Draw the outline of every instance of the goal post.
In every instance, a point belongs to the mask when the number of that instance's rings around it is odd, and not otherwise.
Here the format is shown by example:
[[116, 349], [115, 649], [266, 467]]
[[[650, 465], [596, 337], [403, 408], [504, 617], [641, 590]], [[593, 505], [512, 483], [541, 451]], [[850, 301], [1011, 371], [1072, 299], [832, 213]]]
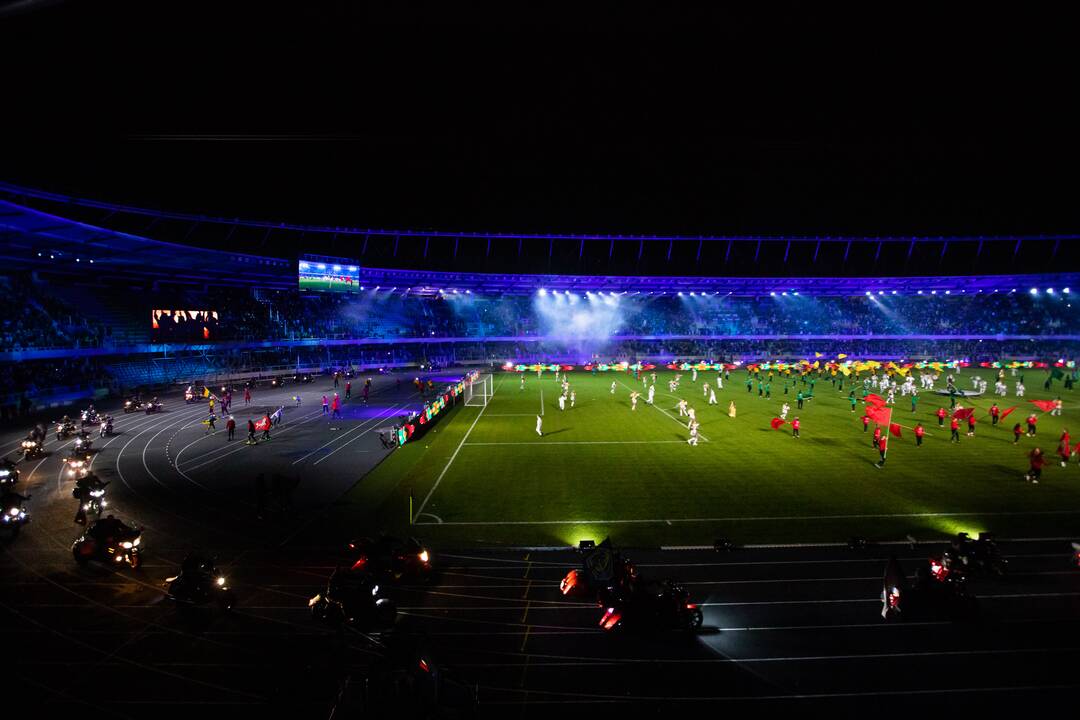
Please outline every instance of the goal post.
[[465, 406], [484, 407], [488, 404], [494, 391], [493, 375], [489, 373], [482, 373], [473, 382], [466, 384], [465, 391]]

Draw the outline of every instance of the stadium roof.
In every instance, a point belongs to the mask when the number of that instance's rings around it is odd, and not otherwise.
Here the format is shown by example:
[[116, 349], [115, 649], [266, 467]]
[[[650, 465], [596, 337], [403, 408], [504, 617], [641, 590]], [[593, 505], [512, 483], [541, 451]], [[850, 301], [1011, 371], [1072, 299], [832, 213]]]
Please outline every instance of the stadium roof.
[[[522, 295], [545, 292], [644, 294], [728, 294], [740, 296], [787, 295], [791, 296], [938, 293], [947, 294], [1024, 292], [1032, 288], [1080, 286], [1080, 273], [915, 276], [909, 277], [776, 277], [625, 275], [598, 275], [459, 272], [368, 267], [361, 264], [360, 282], [365, 291], [428, 295], [472, 293], [480, 295]], [[285, 289], [298, 287], [295, 260], [185, 246], [94, 226], [0, 199], [0, 230], [3, 234], [0, 257], [9, 268], [78, 275], [92, 279], [119, 279], [194, 284], [209, 283]], [[849, 242], [871, 242], [852, 238]]]

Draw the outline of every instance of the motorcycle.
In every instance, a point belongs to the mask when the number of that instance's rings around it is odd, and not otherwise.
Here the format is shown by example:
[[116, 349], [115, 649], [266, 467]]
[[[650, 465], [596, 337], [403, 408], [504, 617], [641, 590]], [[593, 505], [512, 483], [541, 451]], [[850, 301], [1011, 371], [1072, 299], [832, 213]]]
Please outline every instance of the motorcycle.
[[189, 556], [185, 561], [179, 574], [166, 579], [165, 584], [168, 598], [181, 607], [192, 607], [214, 602], [223, 610], [231, 610], [235, 605], [235, 595], [228, 585], [225, 577], [218, 569], [214, 558], [202, 558]]
[[391, 582], [405, 579], [423, 581], [430, 577], [432, 570], [431, 553], [415, 538], [410, 537], [404, 540], [387, 536], [376, 539], [366, 538], [355, 539], [348, 543], [347, 552], [354, 559], [351, 565], [351, 570], [366, 570], [382, 580]]
[[184, 396], [185, 403], [190, 404], [198, 402], [202, 399], [198, 397], [190, 385], [185, 391]]
[[423, 640], [404, 634], [388, 634], [383, 640], [372, 639], [371, 643], [379, 653], [371, 659], [360, 715], [373, 717], [434, 718], [469, 718], [477, 716], [477, 686], [466, 683], [450, 668], [444, 665]]
[[73, 452], [72, 455], [64, 459], [66, 474], [69, 479], [77, 480], [83, 477], [89, 472], [90, 462], [90, 455], [83, 453]]
[[132, 398], [126, 401], [123, 406], [123, 413], [128, 414], [144, 409], [145, 405], [141, 400]]
[[113, 427], [113, 421], [111, 416], [106, 416], [100, 425], [99, 434], [100, 439], [114, 434]]
[[618, 589], [601, 591], [599, 605], [606, 608], [598, 625], [606, 631], [612, 631], [625, 627], [631, 628], [688, 631], [694, 631], [700, 628], [703, 622], [703, 613], [697, 605], [689, 602], [689, 592], [673, 580], [659, 581], [639, 581]]
[[60, 441], [72, 435], [76, 434], [78, 430], [73, 422], [69, 420], [61, 420], [56, 423], [56, 440]]
[[44, 449], [42, 444], [39, 440], [28, 437], [21, 442], [20, 449], [24, 460], [29, 460], [44, 456]]
[[99, 520], [90, 525], [86, 533], [74, 541], [72, 551], [76, 563], [83, 564], [95, 558], [112, 563], [125, 563], [135, 570], [141, 566], [141, 530], [123, 524], [109, 517], [104, 520]]
[[970, 574], [984, 576], [1004, 576], [1008, 562], [1000, 553], [990, 533], [981, 532], [977, 540], [971, 540], [967, 533], [961, 532], [953, 540], [950, 547], [945, 550], [940, 557], [931, 557], [930, 562], [930, 572], [935, 579], [944, 580], [951, 576], [965, 577]]
[[75, 452], [86, 453], [90, 453], [92, 446], [93, 440], [86, 431], [80, 431], [74, 440], [73, 447]]
[[933, 560], [919, 566], [916, 570], [914, 583], [909, 583], [894, 556], [887, 565], [882, 593], [882, 616], [884, 620], [923, 620], [943, 617], [956, 621], [972, 619], [978, 615], [978, 606], [976, 598], [968, 592], [964, 576], [960, 573], [950, 571], [939, 562], [936, 569]]
[[162, 409], [163, 405], [155, 400], [146, 404], [145, 409], [145, 414], [150, 414], [160, 412]]
[[73, 495], [82, 502], [81, 509], [82, 522], [85, 523], [85, 515], [94, 514], [96, 519], [100, 519], [102, 513], [107, 504], [104, 486], [106, 483], [101, 486], [89, 489], [84, 493], [78, 493], [78, 489], [73, 490]]
[[599, 544], [583, 551], [582, 568], [570, 570], [560, 583], [560, 591], [565, 596], [596, 596], [605, 589], [626, 587], [637, 578], [637, 570], [633, 563], [614, 550], [609, 538]]
[[20, 476], [20, 472], [10, 460], [5, 458], [0, 461], [0, 488], [10, 487], [19, 481]]
[[1072, 564], [1080, 569], [1080, 543], [1076, 542], [1071, 542], [1072, 550]]
[[381, 596], [380, 587], [372, 574], [362, 570], [344, 570], [339, 568], [329, 578], [325, 592], [313, 596], [308, 603], [313, 619], [337, 626], [345, 624], [361, 629], [380, 629], [392, 626], [396, 616], [396, 607], [392, 600]]
[[0, 527], [10, 532], [12, 538], [16, 537], [26, 523], [30, 522], [30, 513], [24, 508], [24, 503], [29, 500], [31, 496], [23, 497], [13, 493], [8, 493], [3, 496], [0, 508]]
[[88, 409], [81, 412], [80, 422], [81, 426], [95, 425], [100, 423], [100, 418], [97, 412], [91, 409]]

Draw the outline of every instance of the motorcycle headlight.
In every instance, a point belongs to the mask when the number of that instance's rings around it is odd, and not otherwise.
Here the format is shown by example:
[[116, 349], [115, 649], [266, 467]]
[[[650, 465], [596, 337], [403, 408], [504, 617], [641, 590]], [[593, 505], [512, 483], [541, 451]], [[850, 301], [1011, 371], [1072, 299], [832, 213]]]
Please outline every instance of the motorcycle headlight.
[[429, 561], [429, 554], [427, 550], [422, 550], [419, 554], [419, 558], [421, 562], [426, 563]]
[[20, 508], [14, 507], [9, 509], [9, 515], [13, 516], [17, 516], [20, 512]]
[[132, 546], [137, 546], [139, 545], [141, 541], [141, 537], [136, 537], [132, 544]]
[[120, 544], [125, 549], [130, 549], [134, 546], [132, 542], [128, 541], [126, 541]]
[[1, 471], [0, 469], [0, 477], [7, 477], [10, 475], [10, 471], [6, 469], [2, 469]]
[[224, 586], [226, 582], [226, 578], [224, 577], [218, 577], [216, 581], [218, 586]]
[[372, 591], [372, 596], [376, 596], [379, 590], [379, 586], [377, 584], [373, 586]]

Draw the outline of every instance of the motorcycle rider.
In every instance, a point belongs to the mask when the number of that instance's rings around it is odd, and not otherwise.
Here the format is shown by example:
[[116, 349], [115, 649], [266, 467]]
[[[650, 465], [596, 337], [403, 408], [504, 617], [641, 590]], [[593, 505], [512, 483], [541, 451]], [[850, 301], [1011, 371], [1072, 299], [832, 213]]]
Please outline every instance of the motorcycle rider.
[[46, 427], [41, 423], [37, 423], [31, 431], [30, 435], [30, 439], [40, 443], [44, 442], [46, 435]]
[[99, 520], [92, 524], [87, 534], [94, 539], [107, 545], [111, 545], [115, 544], [117, 536], [131, 532], [131, 528], [115, 517], [110, 513], [106, 518]]
[[105, 437], [112, 433], [113, 428], [112, 424], [114, 419], [109, 415], [105, 415], [100, 425], [100, 437]]
[[0, 485], [8, 486], [16, 481], [18, 476], [18, 471], [14, 462], [5, 456], [4, 458], [0, 459], [0, 469], [7, 470], [7, 473], [2, 477], [0, 477]]
[[73, 496], [79, 501], [78, 508], [74, 520], [77, 524], [86, 524], [86, 511], [83, 506], [91, 499], [90, 491], [103, 489], [108, 483], [104, 483], [92, 472], [88, 472], [86, 475], [78, 479], [73, 490]]

